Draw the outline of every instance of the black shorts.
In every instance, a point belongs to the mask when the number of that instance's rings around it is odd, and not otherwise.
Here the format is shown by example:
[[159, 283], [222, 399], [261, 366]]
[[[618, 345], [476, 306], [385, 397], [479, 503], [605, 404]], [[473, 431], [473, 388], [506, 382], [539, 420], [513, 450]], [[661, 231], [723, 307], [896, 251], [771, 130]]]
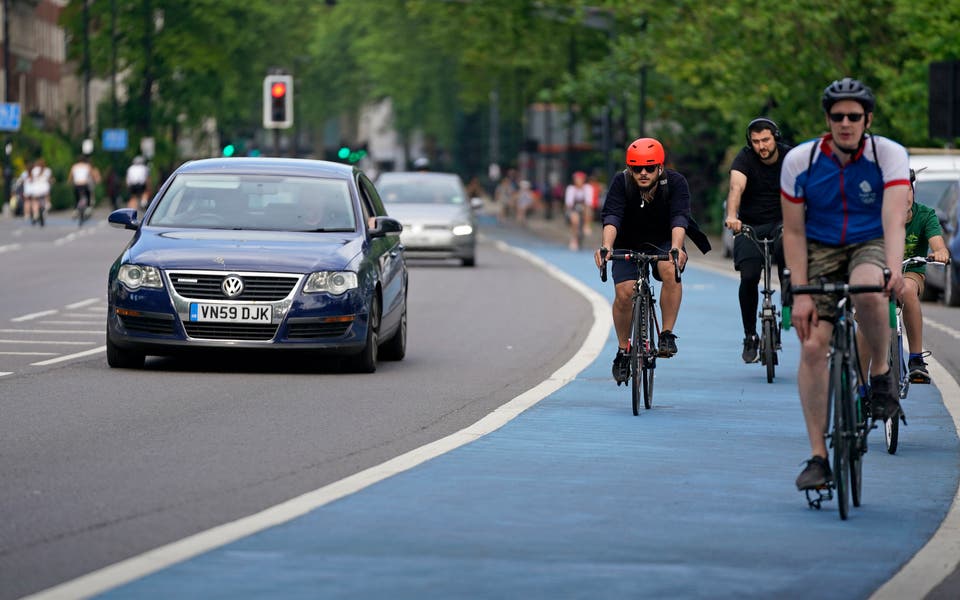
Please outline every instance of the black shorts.
[[[636, 263], [619, 260], [611, 261], [611, 270], [615, 284], [618, 284], [624, 281], [635, 281], [640, 277], [639, 267]], [[641, 249], [637, 252], [647, 253], [668, 254], [672, 247], [672, 241], [667, 241], [656, 244], [648, 243]], [[651, 265], [651, 273], [654, 279], [663, 282], [655, 265]]]
[[128, 187], [129, 194], [137, 196], [143, 194], [146, 190], [146, 184], [131, 184]]
[[[760, 245], [744, 235], [737, 235], [734, 240], [733, 256], [735, 269], [739, 271], [745, 261], [756, 261], [762, 264], [763, 258]], [[771, 237], [780, 225], [780, 221], [761, 225], [750, 225], [758, 238], [762, 239]], [[772, 265], [783, 264], [782, 237], [774, 243], [773, 250]]]

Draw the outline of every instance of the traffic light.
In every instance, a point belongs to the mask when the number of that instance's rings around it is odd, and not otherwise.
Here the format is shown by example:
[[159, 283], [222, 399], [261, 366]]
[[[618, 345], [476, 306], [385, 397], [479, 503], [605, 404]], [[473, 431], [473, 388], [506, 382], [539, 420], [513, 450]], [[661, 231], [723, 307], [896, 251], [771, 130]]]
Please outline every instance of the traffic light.
[[367, 148], [365, 144], [357, 148], [353, 148], [343, 143], [337, 151], [337, 158], [342, 161], [346, 162], [350, 164], [355, 164], [367, 156]]
[[225, 157], [231, 157], [235, 155], [236, 149], [233, 144], [228, 144], [223, 147], [222, 154]]
[[293, 122], [293, 77], [289, 75], [267, 75], [263, 81], [263, 127], [275, 129], [292, 127]]

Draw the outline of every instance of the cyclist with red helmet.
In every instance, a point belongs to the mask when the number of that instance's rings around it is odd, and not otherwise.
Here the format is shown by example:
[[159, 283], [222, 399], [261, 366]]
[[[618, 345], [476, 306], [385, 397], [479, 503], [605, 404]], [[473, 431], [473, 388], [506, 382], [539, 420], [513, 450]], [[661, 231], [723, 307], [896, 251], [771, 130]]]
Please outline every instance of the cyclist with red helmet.
[[[860, 81], [847, 77], [829, 84], [822, 94], [822, 106], [830, 133], [798, 145], [786, 154], [781, 173], [784, 253], [793, 284], [803, 285], [823, 279], [859, 285], [883, 285], [883, 268], [891, 270], [887, 291], [901, 295], [904, 287], [901, 265], [904, 249], [909, 180], [908, 154], [904, 147], [889, 139], [868, 133], [876, 101], [871, 90]], [[830, 296], [797, 295], [794, 299], [791, 321], [801, 342], [798, 385], [812, 456], [795, 482], [799, 490], [815, 489], [832, 481], [824, 433], [828, 418], [828, 353], [837, 306]], [[896, 418], [900, 410], [897, 388], [888, 365], [889, 338], [888, 300], [882, 293], [853, 295], [859, 327], [867, 343], [859, 351], [869, 354], [872, 416], [876, 419]]]
[[[601, 269], [610, 250], [631, 250], [650, 253], [668, 253], [674, 249], [678, 251], [678, 265], [682, 272], [687, 260], [684, 239], [687, 233], [704, 254], [710, 249], [709, 241], [697, 226], [690, 213], [690, 194], [686, 178], [677, 171], [665, 168], [665, 152], [661, 143], [654, 138], [640, 138], [631, 143], [626, 150], [626, 168], [615, 176], [610, 184], [601, 214], [603, 226], [601, 248], [595, 252], [595, 264]], [[630, 377], [629, 355], [627, 351], [630, 330], [633, 286], [639, 276], [637, 265], [624, 261], [613, 261], [612, 272], [615, 285], [615, 298], [612, 312], [619, 348], [613, 363], [613, 377], [618, 383], [625, 383]], [[660, 306], [663, 326], [659, 339], [659, 356], [666, 358], [677, 354], [676, 335], [672, 332], [678, 316], [682, 295], [682, 285], [676, 281], [673, 262], [659, 262], [653, 270], [653, 277], [661, 282]]]

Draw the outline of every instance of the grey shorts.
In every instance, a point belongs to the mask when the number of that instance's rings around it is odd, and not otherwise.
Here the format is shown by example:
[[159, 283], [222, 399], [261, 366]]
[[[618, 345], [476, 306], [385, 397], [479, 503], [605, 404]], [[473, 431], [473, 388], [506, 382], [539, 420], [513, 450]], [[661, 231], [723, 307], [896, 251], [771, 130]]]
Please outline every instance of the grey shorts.
[[[886, 259], [883, 238], [878, 238], [864, 242], [838, 247], [828, 246], [808, 239], [808, 280], [812, 285], [824, 278], [829, 281], [847, 281], [854, 268], [862, 264], [872, 264], [882, 268], [886, 268]], [[828, 295], [814, 295], [818, 318], [833, 321], [837, 313], [836, 298]]]

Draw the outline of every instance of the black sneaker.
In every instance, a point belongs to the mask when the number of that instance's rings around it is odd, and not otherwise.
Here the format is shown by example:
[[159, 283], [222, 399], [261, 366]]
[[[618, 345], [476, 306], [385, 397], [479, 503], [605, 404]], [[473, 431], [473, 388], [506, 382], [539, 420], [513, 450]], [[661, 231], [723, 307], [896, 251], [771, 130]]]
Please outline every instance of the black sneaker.
[[897, 386], [892, 380], [892, 371], [888, 371], [886, 374], [870, 377], [870, 401], [873, 419], [882, 420], [889, 418], [895, 418], [901, 409], [899, 402], [898, 393], [896, 392]]
[[758, 361], [759, 357], [758, 353], [759, 339], [756, 334], [751, 334], [744, 337], [743, 346], [742, 358], [745, 363], [754, 363]]
[[922, 357], [918, 357], [909, 359], [908, 366], [909, 378], [911, 383], [926, 384], [930, 383], [931, 379], [926, 367], [926, 364]]
[[796, 479], [796, 486], [799, 491], [817, 489], [828, 485], [832, 480], [832, 475], [830, 467], [826, 458], [814, 455], [811, 459], [806, 461], [806, 466]]
[[676, 336], [669, 330], [663, 330], [660, 334], [658, 348], [659, 346], [658, 357], [668, 358], [674, 356], [678, 351], [676, 343], [677, 336]]
[[619, 348], [613, 362], [612, 369], [613, 378], [617, 383], [617, 385], [624, 384], [630, 379], [630, 354]]

